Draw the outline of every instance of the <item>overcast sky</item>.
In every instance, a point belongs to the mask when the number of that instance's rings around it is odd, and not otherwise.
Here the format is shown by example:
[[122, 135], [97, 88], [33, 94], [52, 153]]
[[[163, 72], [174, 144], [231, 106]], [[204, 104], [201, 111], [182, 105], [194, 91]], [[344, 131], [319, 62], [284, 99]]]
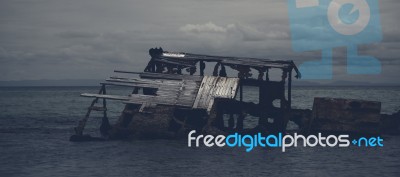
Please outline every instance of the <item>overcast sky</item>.
[[[140, 0], [22, 0], [0, 0], [0, 80], [73, 79], [104, 79], [112, 74], [113, 69], [122, 69], [136, 71], [142, 71], [149, 60], [148, 49], [160, 46], [169, 51], [181, 51], [195, 53], [234, 56], [242, 56], [294, 60], [297, 65], [305, 61], [315, 60], [321, 57], [319, 51], [313, 52], [297, 53], [292, 51], [288, 14], [288, 5], [286, 0], [251, 0], [247, 1], [237, 0], [164, 0], [160, 1]], [[380, 59], [383, 65], [381, 74], [375, 76], [365, 75], [359, 76], [346, 74], [345, 48], [335, 48], [334, 53], [334, 81], [355, 81], [370, 82], [375, 84], [390, 83], [400, 83], [400, 59], [400, 28], [399, 24], [400, 12], [400, 0], [380, 0], [381, 21], [384, 40], [380, 43], [361, 46], [359, 51], [363, 54], [372, 55]]]

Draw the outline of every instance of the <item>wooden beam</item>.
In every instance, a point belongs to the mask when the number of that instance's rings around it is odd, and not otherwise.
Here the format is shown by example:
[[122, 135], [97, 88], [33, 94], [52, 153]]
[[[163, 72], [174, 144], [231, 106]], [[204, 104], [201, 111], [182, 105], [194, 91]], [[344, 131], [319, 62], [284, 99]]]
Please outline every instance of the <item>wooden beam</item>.
[[288, 108], [291, 109], [291, 92], [292, 78], [292, 69], [289, 70], [288, 86]]
[[97, 94], [84, 93], [80, 95], [83, 97], [88, 97], [101, 98], [105, 99], [118, 100], [128, 100], [132, 98], [129, 96], [112, 95], [98, 94]]
[[114, 70], [114, 72], [119, 73], [133, 74], [141, 74], [144, 72], [136, 72], [130, 71], [118, 70]]
[[141, 79], [142, 78], [157, 79], [177, 80], [191, 80], [200, 82], [201, 81], [203, 77], [202, 76], [186, 75], [169, 74], [159, 73], [144, 73], [140, 74]]
[[142, 72], [138, 72], [119, 70], [114, 70], [114, 72], [118, 73], [133, 74], [137, 74], [142, 78], [157, 79], [176, 80], [188, 80], [201, 81], [203, 77], [202, 76], [184, 75], [174, 74], [160, 73]]

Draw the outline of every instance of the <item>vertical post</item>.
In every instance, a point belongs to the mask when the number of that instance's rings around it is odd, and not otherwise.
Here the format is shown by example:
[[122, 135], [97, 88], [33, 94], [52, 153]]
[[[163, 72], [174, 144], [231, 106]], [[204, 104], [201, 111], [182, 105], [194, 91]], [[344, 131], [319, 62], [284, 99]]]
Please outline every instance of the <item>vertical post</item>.
[[[104, 107], [103, 113], [103, 117], [106, 118], [107, 118], [107, 113], [106, 100], [107, 99], [103, 98], [103, 109]], [[104, 84], [102, 85], [103, 95], [107, 94], [106, 93], [106, 88]]]
[[155, 73], [156, 71], [156, 64], [154, 62], [151, 67], [151, 72]]
[[[105, 137], [108, 136], [108, 131], [111, 127], [109, 123], [109, 121], [107, 115], [107, 111], [106, 100], [107, 99], [103, 98], [103, 117], [102, 122], [100, 127], [100, 131], [101, 135]], [[105, 95], [106, 93], [106, 87], [103, 83], [102, 88], [103, 92], [101, 93]]]
[[240, 113], [238, 118], [237, 121], [236, 129], [240, 131], [243, 130], [243, 125], [245, 124], [243, 124], [245, 116], [244, 111], [243, 113], [243, 109], [241, 113]]
[[205, 65], [204, 61], [201, 60], [200, 63], [200, 76], [204, 76], [204, 73]]
[[243, 85], [241, 80], [239, 84], [240, 90], [240, 102], [244, 101], [243, 100]]
[[230, 116], [228, 122], [228, 127], [231, 129], [235, 128], [234, 127], [234, 118], [232, 113], [230, 113]]
[[139, 92], [139, 88], [138, 87], [134, 87], [133, 92], [132, 90], [132, 94], [138, 94]]
[[269, 109], [268, 104], [266, 102], [266, 95], [265, 91], [267, 90], [266, 87], [266, 83], [267, 85], [268, 81], [257, 81], [261, 84], [258, 85], [259, 89], [259, 101], [258, 105], [264, 110], [260, 111], [262, 110], [259, 111], [263, 113], [259, 116], [259, 118], [258, 125], [264, 127], [268, 126], [268, 118], [265, 113], [266, 112], [265, 110]]
[[286, 69], [282, 69], [282, 77], [281, 82], [283, 86], [282, 90], [283, 94], [281, 98], [279, 99], [281, 100], [280, 105], [280, 109], [283, 110], [287, 107], [287, 105], [285, 96], [285, 92], [286, 88], [285, 90], [286, 79], [288, 76], [288, 72], [290, 71]]
[[264, 103], [263, 94], [263, 83], [258, 86], [259, 88], [259, 100], [258, 104], [261, 105], [265, 104]]
[[190, 75], [192, 75], [196, 72], [196, 68], [190, 68], [189, 71], [190, 71]]
[[287, 72], [289, 72], [288, 85], [288, 108], [291, 109], [291, 91], [292, 77], [292, 68], [289, 68], [291, 69]]

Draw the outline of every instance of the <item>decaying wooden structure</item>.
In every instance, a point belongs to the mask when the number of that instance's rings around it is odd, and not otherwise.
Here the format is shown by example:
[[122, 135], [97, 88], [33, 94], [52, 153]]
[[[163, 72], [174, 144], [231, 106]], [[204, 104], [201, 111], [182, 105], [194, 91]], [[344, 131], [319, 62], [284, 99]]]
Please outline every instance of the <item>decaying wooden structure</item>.
[[[287, 120], [286, 115], [291, 111], [291, 91], [292, 77], [300, 78], [300, 74], [295, 64], [291, 61], [235, 57], [228, 57], [192, 54], [188, 53], [165, 52], [160, 48], [156, 48], [149, 51], [151, 58], [144, 72], [136, 72], [115, 70], [116, 73], [132, 74], [132, 77], [111, 77], [101, 84], [101, 89], [97, 94], [89, 93], [84, 93], [80, 96], [89, 97], [94, 99], [88, 110], [86, 115], [79, 123], [75, 130], [77, 136], [82, 135], [86, 123], [92, 111], [102, 111], [104, 115], [100, 129], [103, 136], [111, 138], [121, 138], [144, 132], [151, 135], [155, 131], [162, 131], [166, 134], [173, 135], [186, 129], [195, 129], [211, 134], [213, 130], [220, 131], [243, 131], [243, 120], [247, 114], [260, 118], [258, 128], [271, 131], [285, 131]], [[120, 100], [126, 104], [118, 121], [110, 126], [107, 116], [107, 99]], [[257, 87], [259, 92], [259, 103], [244, 102], [243, 86]], [[132, 92], [125, 95], [110, 95], [106, 93], [109, 86], [132, 87]], [[280, 80], [272, 81], [269, 74], [270, 70], [277, 70], [281, 72]], [[212, 73], [206, 75], [206, 65], [212, 65]], [[234, 76], [228, 77], [227, 66], [234, 72]], [[96, 106], [98, 100], [102, 101], [101, 106]], [[224, 117], [228, 117], [228, 122], [225, 126]], [[253, 78], [251, 71], [257, 71]], [[273, 104], [278, 99], [279, 105]], [[268, 122], [269, 118], [274, 122]]]

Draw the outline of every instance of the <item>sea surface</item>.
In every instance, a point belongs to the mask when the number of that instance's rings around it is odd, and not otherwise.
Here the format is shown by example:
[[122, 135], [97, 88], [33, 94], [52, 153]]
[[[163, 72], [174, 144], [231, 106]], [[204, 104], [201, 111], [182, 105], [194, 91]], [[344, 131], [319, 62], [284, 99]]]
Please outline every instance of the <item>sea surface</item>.
[[[0, 91], [0, 176], [72, 176], [202, 176], [206, 175], [211, 176], [400, 176], [400, 136], [384, 136], [384, 147], [378, 148], [360, 148], [353, 146], [346, 148], [300, 147], [287, 149], [284, 153], [279, 148], [256, 148], [247, 154], [244, 148], [208, 148], [204, 147], [196, 148], [188, 148], [186, 140], [138, 140], [94, 142], [72, 142], [68, 140], [79, 120], [83, 118], [92, 99], [80, 97], [80, 93], [97, 93], [100, 87], [2, 87]], [[382, 113], [390, 114], [400, 110], [400, 87], [294, 87], [292, 100], [294, 108], [312, 108], [313, 97], [328, 97], [361, 99], [382, 102]], [[98, 128], [101, 122], [101, 114], [95, 112], [87, 124], [85, 131], [93, 136], [99, 136]], [[117, 119], [124, 105], [117, 101], [108, 101], [109, 115], [111, 122]], [[257, 102], [256, 90], [245, 88], [245, 100]], [[129, 94], [130, 90], [118, 88], [110, 88], [107, 94]], [[248, 117], [245, 123], [251, 126], [258, 121]], [[292, 129], [295, 125], [290, 124]]]

